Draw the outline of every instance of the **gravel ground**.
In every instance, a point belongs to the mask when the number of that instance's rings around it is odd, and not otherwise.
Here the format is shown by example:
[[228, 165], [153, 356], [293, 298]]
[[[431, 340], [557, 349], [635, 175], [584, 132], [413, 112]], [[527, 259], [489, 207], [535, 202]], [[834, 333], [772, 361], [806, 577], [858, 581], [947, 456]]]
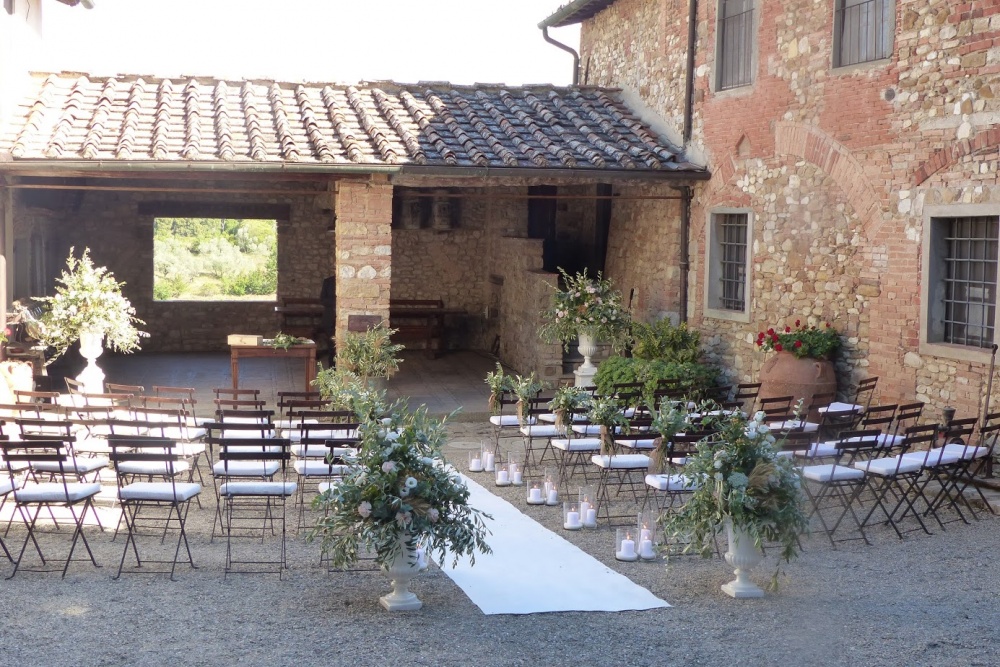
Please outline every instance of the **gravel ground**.
[[[377, 597], [388, 591], [388, 580], [379, 572], [329, 572], [319, 562], [318, 545], [307, 543], [302, 534], [288, 536], [290, 570], [284, 575], [232, 575], [223, 579], [224, 541], [210, 542], [212, 508], [210, 488], [204, 495], [205, 509], [192, 509], [188, 524], [197, 570], [180, 565], [175, 583], [163, 575], [127, 575], [111, 581], [123, 543], [92, 529], [88, 534], [102, 568], [74, 562], [65, 580], [54, 574], [21, 573], [0, 585], [7, 612], [0, 626], [0, 652], [6, 664], [59, 666], [110, 665], [289, 665], [577, 665], [997, 665], [1000, 658], [994, 633], [1000, 620], [995, 597], [1000, 584], [991, 556], [996, 552], [998, 519], [988, 515], [970, 525], [955, 522], [929, 536], [914, 532], [901, 542], [890, 529], [871, 529], [872, 546], [850, 541], [833, 550], [821, 534], [804, 541], [805, 553], [784, 568], [779, 590], [757, 600], [731, 600], [718, 587], [733, 577], [724, 560], [683, 556], [664, 561], [621, 563], [612, 558], [612, 528], [572, 533], [560, 529], [558, 509], [526, 506], [523, 487], [491, 488], [515, 506], [671, 604], [672, 608], [639, 612], [484, 616], [443, 572], [433, 565], [412, 586], [424, 602], [422, 611], [390, 614], [379, 606]], [[454, 422], [448, 457], [463, 469], [467, 451], [489, 434], [478, 422]], [[773, 553], [757, 571], [756, 581], [764, 586], [776, 564]], [[24, 531], [15, 525], [6, 541], [19, 546]]]

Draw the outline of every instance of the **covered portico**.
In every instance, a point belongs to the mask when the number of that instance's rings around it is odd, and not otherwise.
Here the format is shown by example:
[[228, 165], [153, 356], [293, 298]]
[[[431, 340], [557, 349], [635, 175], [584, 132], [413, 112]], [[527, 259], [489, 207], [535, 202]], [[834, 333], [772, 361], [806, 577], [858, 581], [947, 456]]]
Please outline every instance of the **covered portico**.
[[[0, 207], [9, 299], [48, 293], [70, 247], [90, 247], [94, 258], [127, 283], [126, 291], [153, 335], [145, 347], [162, 352], [223, 350], [228, 332], [272, 334], [279, 326], [273, 301], [160, 301], [153, 298], [152, 223], [158, 215], [265, 217], [278, 221], [278, 298], [318, 296], [323, 279], [336, 276], [336, 331], [345, 331], [353, 315], [388, 317], [391, 299], [437, 299], [466, 315], [457, 319], [448, 347], [497, 350], [515, 369], [560, 373], [560, 347], [538, 345], [537, 314], [555, 280], [555, 266], [608, 270], [636, 283], [643, 238], [630, 223], [637, 218], [658, 220], [660, 234], [678, 236], [683, 212], [677, 186], [693, 185], [709, 175], [628, 108], [615, 89], [580, 88], [373, 84], [353, 86], [203, 79], [51, 75], [38, 75], [0, 134]], [[663, 257], [678, 285], [679, 258]], [[677, 304], [659, 300], [651, 310], [668, 311]]]

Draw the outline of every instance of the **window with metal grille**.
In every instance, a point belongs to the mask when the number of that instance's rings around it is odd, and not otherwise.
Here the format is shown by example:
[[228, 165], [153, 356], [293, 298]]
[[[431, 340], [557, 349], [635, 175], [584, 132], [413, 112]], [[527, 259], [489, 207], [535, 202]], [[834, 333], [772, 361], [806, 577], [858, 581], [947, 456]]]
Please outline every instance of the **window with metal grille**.
[[719, 260], [720, 264], [719, 279], [720, 285], [718, 306], [724, 310], [741, 311], [745, 310], [746, 266], [747, 250], [747, 214], [724, 214], [719, 216]]
[[998, 218], [994, 216], [964, 217], [941, 220], [943, 239], [942, 257], [944, 264], [942, 275], [943, 285], [943, 331], [942, 342], [977, 347], [988, 347], [993, 344], [996, 312], [996, 301], [998, 250]]
[[895, 22], [895, 14], [892, 0], [837, 0], [836, 5], [834, 25], [834, 66], [839, 67], [889, 58], [892, 51]]
[[720, 0], [719, 6], [717, 62], [718, 90], [725, 90], [748, 85], [753, 81], [753, 24], [754, 4], [753, 0]]

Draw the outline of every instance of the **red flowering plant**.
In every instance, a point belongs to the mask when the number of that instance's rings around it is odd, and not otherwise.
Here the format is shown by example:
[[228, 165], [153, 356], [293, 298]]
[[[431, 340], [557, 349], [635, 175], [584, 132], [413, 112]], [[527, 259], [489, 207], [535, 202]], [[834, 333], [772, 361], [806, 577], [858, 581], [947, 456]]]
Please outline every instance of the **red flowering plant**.
[[814, 325], [804, 326], [800, 320], [795, 320], [795, 328], [786, 326], [782, 332], [771, 328], [759, 333], [755, 345], [766, 351], [785, 351], [790, 352], [798, 358], [830, 359], [840, 345], [840, 337], [836, 330], [826, 322], [821, 328]]

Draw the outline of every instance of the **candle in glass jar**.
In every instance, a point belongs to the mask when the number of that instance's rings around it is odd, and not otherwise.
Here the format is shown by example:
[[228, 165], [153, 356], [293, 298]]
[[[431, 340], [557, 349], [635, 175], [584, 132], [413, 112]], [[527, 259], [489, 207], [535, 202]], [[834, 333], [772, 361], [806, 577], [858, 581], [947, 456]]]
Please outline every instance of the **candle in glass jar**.
[[548, 480], [547, 479], [544, 483], [544, 492], [547, 496], [550, 493], [553, 487], [552, 482]]
[[587, 511], [590, 509], [590, 504], [586, 499], [580, 503], [580, 512], [582, 516], [586, 516]]
[[640, 549], [639, 553], [640, 557], [647, 560], [655, 558], [655, 554], [652, 542], [650, 539], [642, 539], [640, 542]]
[[558, 494], [557, 489], [553, 488], [549, 490], [547, 498], [547, 505], [554, 505], [558, 504]]
[[491, 452], [486, 452], [484, 455], [483, 466], [485, 471], [490, 472], [494, 471], [495, 465], [495, 455]]
[[635, 541], [630, 538], [629, 534], [621, 543], [618, 555], [620, 559], [634, 560], [636, 558], [635, 545]]
[[514, 469], [511, 473], [511, 483], [515, 485], [521, 485], [523, 482], [523, 473], [519, 470]]
[[586, 511], [584, 515], [584, 525], [589, 528], [597, 528], [597, 518], [596, 509], [591, 508]]
[[539, 487], [532, 487], [529, 492], [529, 502], [533, 504], [540, 504], [543, 502], [542, 491]]
[[644, 541], [651, 541], [652, 537], [651, 531], [647, 528], [643, 527], [640, 532], [640, 543]]
[[469, 468], [470, 472], [481, 472], [483, 469], [482, 461], [480, 457], [475, 457], [470, 460]]
[[567, 513], [564, 528], [569, 529], [579, 529], [582, 525], [580, 521], [580, 513], [577, 511], [571, 511]]
[[496, 477], [496, 481], [497, 485], [510, 485], [509, 472], [505, 469], [501, 469], [497, 471]]

